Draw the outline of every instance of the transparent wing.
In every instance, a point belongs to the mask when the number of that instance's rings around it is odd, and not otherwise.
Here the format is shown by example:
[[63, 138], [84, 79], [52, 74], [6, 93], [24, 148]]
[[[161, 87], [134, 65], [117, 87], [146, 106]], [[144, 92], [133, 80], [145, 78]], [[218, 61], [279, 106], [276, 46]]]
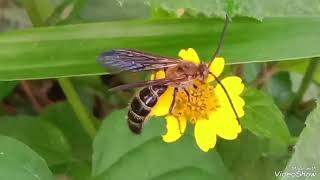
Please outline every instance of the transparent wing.
[[159, 85], [169, 85], [171, 83], [176, 83], [180, 82], [184, 80], [184, 77], [180, 77], [176, 79], [161, 79], [151, 80], [139, 82], [127, 84], [117, 86], [110, 89], [111, 90], [125, 90], [135, 88], [150, 86]]
[[103, 66], [120, 71], [130, 71], [135, 72], [142, 71], [157, 70], [175, 66], [182, 62], [178, 59], [170, 58], [154, 55], [134, 50], [126, 49], [114, 49], [100, 54], [97, 59]]

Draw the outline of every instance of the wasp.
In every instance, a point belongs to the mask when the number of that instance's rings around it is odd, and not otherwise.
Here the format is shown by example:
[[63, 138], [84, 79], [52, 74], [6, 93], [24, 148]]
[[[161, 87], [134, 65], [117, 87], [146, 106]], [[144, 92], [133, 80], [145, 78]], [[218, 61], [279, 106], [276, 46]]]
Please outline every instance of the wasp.
[[[140, 134], [144, 124], [149, 117], [149, 115], [152, 109], [156, 104], [161, 95], [166, 91], [169, 86], [173, 86], [176, 92], [181, 90], [185, 90], [184, 88], [195, 80], [199, 80], [203, 82], [206, 80], [209, 74], [213, 75], [217, 81], [222, 87], [227, 96], [229, 101], [238, 120], [239, 119], [231, 100], [226, 89], [218, 78], [214, 74], [210, 73], [209, 68], [212, 61], [209, 63], [201, 63], [198, 65], [188, 61], [182, 61], [181, 59], [161, 56], [130, 49], [112, 49], [114, 50], [107, 51], [100, 54], [97, 59], [99, 63], [106, 67], [123, 71], [137, 72], [146, 71], [154, 71], [165, 70], [165, 78], [127, 84], [122, 85], [112, 88], [112, 90], [124, 90], [134, 88], [142, 88], [134, 97], [129, 105], [128, 116], [128, 125], [131, 131], [136, 134]], [[218, 47], [215, 52], [212, 59], [214, 59], [218, 54], [223, 43], [223, 39], [226, 31], [229, 20], [227, 14], [225, 22], [218, 44]], [[173, 101], [171, 107], [176, 103]]]

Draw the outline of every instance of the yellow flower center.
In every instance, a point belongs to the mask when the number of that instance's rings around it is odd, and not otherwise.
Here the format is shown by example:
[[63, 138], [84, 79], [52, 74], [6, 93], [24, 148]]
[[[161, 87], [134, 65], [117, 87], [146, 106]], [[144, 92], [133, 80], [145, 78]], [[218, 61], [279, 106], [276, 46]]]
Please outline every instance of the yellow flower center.
[[208, 119], [211, 112], [216, 110], [220, 106], [219, 103], [218, 98], [215, 93], [213, 86], [207, 83], [204, 83], [198, 80], [197, 79], [194, 83], [187, 87], [178, 91], [175, 97], [175, 103], [171, 111], [172, 115], [178, 118], [182, 117], [187, 119], [194, 123], [200, 119]]

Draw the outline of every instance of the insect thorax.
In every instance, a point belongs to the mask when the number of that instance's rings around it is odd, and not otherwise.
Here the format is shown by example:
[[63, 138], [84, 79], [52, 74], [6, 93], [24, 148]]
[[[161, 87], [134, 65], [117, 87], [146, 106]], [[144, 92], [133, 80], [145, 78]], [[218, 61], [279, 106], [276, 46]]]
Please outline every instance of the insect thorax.
[[198, 65], [192, 62], [185, 61], [187, 62], [184, 62], [175, 67], [169, 68], [167, 69], [166, 74], [166, 78], [173, 79], [180, 79], [182, 80], [178, 83], [176, 84], [181, 84], [181, 85], [185, 84], [189, 84], [193, 82], [191, 81], [198, 80], [205, 82], [208, 77], [209, 71], [207, 64], [203, 63], [202, 63]]

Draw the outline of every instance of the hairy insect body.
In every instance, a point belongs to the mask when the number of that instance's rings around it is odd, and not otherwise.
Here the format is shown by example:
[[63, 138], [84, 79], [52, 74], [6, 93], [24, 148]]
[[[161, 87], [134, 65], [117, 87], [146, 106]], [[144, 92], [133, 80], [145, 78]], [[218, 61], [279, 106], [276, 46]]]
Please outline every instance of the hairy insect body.
[[140, 134], [142, 130], [143, 126], [143, 125], [147, 119], [152, 109], [156, 104], [160, 96], [167, 90], [168, 86], [166, 85], [154, 85], [152, 86], [144, 87], [133, 99], [130, 105], [128, 113], [128, 124], [130, 129], [133, 133]]
[[[170, 67], [166, 69], [165, 73], [168, 80], [173, 79], [167, 84], [159, 85], [155, 85], [144, 87], [133, 99], [130, 106], [128, 113], [128, 124], [131, 131], [137, 134], [141, 133], [143, 126], [149, 115], [152, 109], [156, 104], [158, 100], [168, 87], [169, 84], [174, 86], [176, 89], [176, 91], [181, 91], [180, 90], [194, 82], [195, 79], [204, 80], [208, 77], [207, 70], [207, 65], [203, 64], [197, 65], [191, 62], [184, 62], [174, 67]], [[178, 79], [180, 81], [174, 81]]]
[[166, 70], [166, 78], [168, 79], [172, 79], [171, 85], [172, 85], [178, 88], [183, 86], [186, 85], [191, 85], [189, 84], [195, 81], [196, 79], [204, 82], [207, 78], [209, 72], [207, 64], [202, 63], [198, 65], [197, 65], [192, 62], [182, 62], [182, 63], [178, 65], [175, 67], [171, 67]]
[[213, 55], [213, 59], [209, 64], [201, 63], [200, 64], [189, 61], [183, 61], [180, 59], [161, 56], [130, 49], [115, 49], [101, 53], [97, 58], [98, 62], [116, 72], [123, 72], [127, 71], [134, 72], [151, 71], [155, 72], [165, 70], [165, 78], [158, 78], [151, 80], [120, 85], [116, 87], [110, 88], [113, 90], [123, 90], [135, 88], [143, 88], [133, 99], [130, 105], [128, 113], [128, 124], [131, 131], [137, 134], [141, 133], [144, 123], [150, 115], [150, 113], [155, 106], [159, 99], [165, 92], [169, 86], [174, 88], [173, 100], [170, 109], [175, 106], [175, 94], [184, 91], [189, 97], [187, 88], [195, 82], [205, 83], [210, 73], [221, 86], [226, 94], [237, 119], [239, 119], [226, 89], [217, 77], [213, 73], [209, 72], [209, 68], [214, 59], [219, 53], [219, 51], [223, 43], [223, 38], [225, 34], [229, 20], [228, 16], [226, 14], [226, 21], [216, 50]]
[[[140, 134], [144, 124], [149, 117], [150, 113], [160, 97], [162, 96], [169, 86], [174, 87], [174, 93], [182, 91], [186, 92], [188, 95], [186, 88], [193, 84], [196, 80], [200, 80], [200, 82], [205, 82], [208, 77], [209, 71], [208, 65], [204, 63], [197, 64], [190, 61], [182, 61], [179, 59], [163, 57], [128, 49], [117, 49], [106, 52], [104, 52], [98, 57], [98, 61], [105, 66], [123, 71], [130, 71], [134, 72], [145, 71], [165, 71], [165, 77], [147, 81], [121, 85], [111, 89], [116, 90], [122, 90], [141, 87], [143, 88], [133, 99], [129, 105], [128, 118], [128, 124], [130, 129], [133, 133]], [[174, 107], [175, 101], [173, 100], [170, 108]]]

